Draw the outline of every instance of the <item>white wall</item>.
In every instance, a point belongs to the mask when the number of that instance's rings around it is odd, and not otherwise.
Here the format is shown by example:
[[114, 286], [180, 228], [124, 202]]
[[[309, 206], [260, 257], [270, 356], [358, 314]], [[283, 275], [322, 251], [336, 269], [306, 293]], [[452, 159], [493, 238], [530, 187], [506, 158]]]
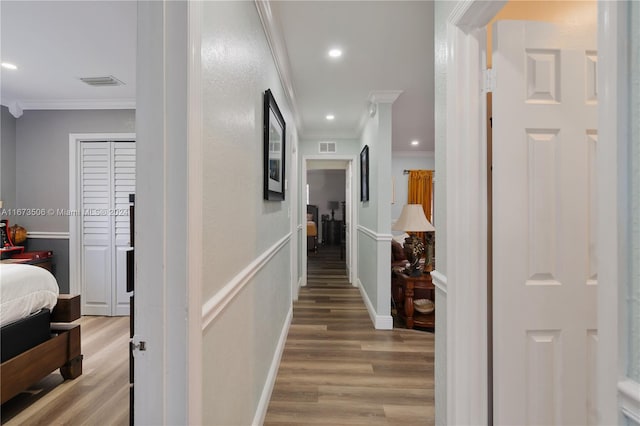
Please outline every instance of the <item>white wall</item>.
[[[391, 215], [391, 160], [392, 100], [378, 103], [377, 114], [366, 121], [361, 139], [361, 147], [369, 146], [369, 201], [360, 201], [360, 190], [358, 190], [357, 209], [358, 280], [370, 314], [373, 318], [376, 328], [392, 328], [390, 312], [390, 280], [389, 267], [390, 263]], [[360, 163], [355, 172], [360, 175]], [[358, 188], [360, 183], [358, 178]]]
[[398, 219], [401, 213], [403, 206], [407, 203], [408, 195], [408, 174], [403, 174], [404, 170], [434, 170], [435, 164], [434, 152], [429, 152], [420, 151], [416, 152], [393, 152], [392, 161], [392, 176], [394, 184], [394, 194], [395, 198], [391, 208], [391, 217], [392, 223]]
[[[437, 176], [434, 193], [435, 210], [434, 215], [437, 222], [437, 242], [436, 247], [437, 271], [446, 277], [447, 271], [447, 217], [446, 204], [447, 200], [446, 187], [446, 120], [447, 104], [446, 77], [448, 52], [447, 45], [447, 19], [458, 2], [452, 1], [436, 1], [434, 5], [434, 38], [435, 114], [435, 168]], [[436, 302], [438, 306], [436, 310], [436, 318], [435, 355], [435, 408], [437, 425], [447, 425], [447, 311], [447, 293], [440, 287], [436, 287]]]
[[[204, 262], [202, 295], [205, 309], [222, 306], [217, 302], [230, 292], [238, 291], [213, 318], [203, 331], [203, 424], [245, 425], [252, 423], [267, 383], [272, 361], [278, 349], [279, 337], [286, 327], [292, 301], [291, 286], [289, 240], [279, 247], [278, 242], [290, 236], [290, 212], [293, 194], [287, 189], [285, 201], [263, 201], [263, 91], [271, 89], [287, 124], [286, 163], [291, 161], [291, 139], [296, 136], [294, 123], [255, 4], [251, 2], [202, 2], [202, 41], [203, 157], [204, 214], [203, 241]], [[294, 179], [288, 166], [285, 172], [289, 180]]]

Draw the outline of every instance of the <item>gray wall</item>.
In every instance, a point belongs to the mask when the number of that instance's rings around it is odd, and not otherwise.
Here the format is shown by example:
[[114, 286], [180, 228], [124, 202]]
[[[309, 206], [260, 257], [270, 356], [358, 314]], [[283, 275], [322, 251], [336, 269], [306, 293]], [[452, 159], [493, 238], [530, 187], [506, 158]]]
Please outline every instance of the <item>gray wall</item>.
[[[135, 110], [68, 110], [62, 111], [28, 110], [16, 122], [16, 206], [20, 208], [69, 209], [69, 133], [131, 133], [135, 131]], [[69, 228], [69, 217], [53, 215], [22, 217], [19, 223], [30, 231], [68, 232]]]
[[16, 208], [16, 199], [16, 120], [9, 112], [7, 107], [1, 105], [0, 160], [0, 198], [4, 203], [4, 208]]
[[[19, 119], [13, 119], [3, 106], [2, 111], [2, 146], [3, 150], [2, 163], [2, 175], [3, 197], [5, 193], [5, 185], [11, 184], [11, 170], [13, 170], [14, 199], [4, 198], [5, 206], [23, 209], [69, 209], [69, 133], [133, 133], [135, 129], [135, 110], [54, 110], [27, 110]], [[28, 238], [25, 246], [27, 251], [46, 250], [53, 250], [56, 275], [61, 292], [69, 293], [69, 243], [68, 239]], [[22, 225], [30, 232], [69, 232], [69, 220], [67, 216], [54, 215], [10, 217], [11, 222]], [[12, 164], [4, 154], [11, 151], [11, 147], [5, 150], [5, 132], [11, 129], [11, 125], [5, 126], [5, 120], [9, 123], [14, 122], [14, 161]], [[11, 134], [6, 139], [10, 142]], [[11, 194], [10, 187], [6, 193]]]
[[[346, 170], [309, 170], [307, 173], [307, 183], [309, 186], [309, 192], [310, 204], [318, 206], [319, 210], [319, 230], [320, 240], [322, 240], [322, 222], [320, 219], [323, 214], [331, 216], [331, 211], [328, 207], [328, 201], [337, 201], [341, 202], [345, 201], [345, 190]], [[342, 205], [334, 211], [334, 216], [335, 220], [344, 220], [342, 212]]]
[[68, 294], [70, 289], [69, 278], [70, 269], [69, 262], [69, 239], [35, 238], [28, 238], [24, 244], [25, 246], [25, 251], [40, 251], [49, 250], [53, 252], [54, 273], [60, 289], [60, 293], [64, 293]]

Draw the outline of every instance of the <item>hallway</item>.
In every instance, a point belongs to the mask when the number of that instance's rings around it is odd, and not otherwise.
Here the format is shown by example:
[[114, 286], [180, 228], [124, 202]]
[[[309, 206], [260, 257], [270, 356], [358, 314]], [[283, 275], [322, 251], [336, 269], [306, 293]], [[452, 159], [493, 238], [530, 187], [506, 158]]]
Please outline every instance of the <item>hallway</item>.
[[308, 284], [300, 290], [299, 300], [294, 303], [293, 318], [264, 425], [287, 424], [357, 424], [376, 425], [415, 424], [427, 425], [434, 424], [433, 362], [434, 350], [434, 334], [412, 330], [396, 329], [389, 331], [375, 331], [358, 289], [348, 284], [344, 261], [339, 261], [339, 247], [321, 247], [317, 254], [310, 254], [308, 260]]

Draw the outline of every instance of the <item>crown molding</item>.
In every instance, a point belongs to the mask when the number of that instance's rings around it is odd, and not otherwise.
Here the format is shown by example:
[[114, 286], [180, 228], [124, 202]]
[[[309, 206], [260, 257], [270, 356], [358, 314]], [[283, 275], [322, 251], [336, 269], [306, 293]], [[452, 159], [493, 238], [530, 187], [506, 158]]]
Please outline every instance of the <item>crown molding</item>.
[[383, 103], [392, 103], [396, 101], [399, 96], [403, 93], [403, 90], [379, 90], [377, 91], [371, 91], [368, 96], [368, 101], [376, 104]]
[[268, 0], [255, 0], [256, 7], [275, 63], [276, 68], [295, 122], [297, 130], [301, 135], [302, 129], [301, 118], [297, 105], [290, 63], [284, 37], [279, 23], [273, 14], [271, 8], [271, 2]]
[[[403, 93], [403, 90], [379, 90], [370, 92], [367, 98], [368, 106], [371, 104], [392, 103]], [[363, 112], [360, 119], [357, 132], [360, 138], [368, 120], [376, 116], [377, 115], [377, 111], [372, 115], [367, 107]]]
[[3, 101], [1, 104], [7, 106], [12, 115], [17, 119], [22, 115], [24, 110], [95, 110], [118, 109], [136, 109], [136, 99], [126, 98], [122, 99], [67, 99], [45, 100], [28, 100], [22, 101], [18, 100], [10, 101]]
[[[501, 8], [502, 9], [508, 0], [481, 1], [473, 0], [460, 0], [451, 12], [448, 18], [449, 22], [466, 31], [470, 28], [481, 26], [486, 26]], [[481, 22], [485, 24], [480, 25]]]

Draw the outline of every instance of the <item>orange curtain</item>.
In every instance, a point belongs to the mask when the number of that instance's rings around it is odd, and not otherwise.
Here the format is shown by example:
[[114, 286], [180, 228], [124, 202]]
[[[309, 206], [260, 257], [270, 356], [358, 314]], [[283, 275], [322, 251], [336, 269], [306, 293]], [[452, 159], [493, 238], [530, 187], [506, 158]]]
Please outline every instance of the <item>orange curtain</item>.
[[429, 170], [409, 170], [408, 189], [408, 204], [422, 204], [426, 216], [430, 223], [432, 221], [431, 208], [432, 205], [433, 171]]

